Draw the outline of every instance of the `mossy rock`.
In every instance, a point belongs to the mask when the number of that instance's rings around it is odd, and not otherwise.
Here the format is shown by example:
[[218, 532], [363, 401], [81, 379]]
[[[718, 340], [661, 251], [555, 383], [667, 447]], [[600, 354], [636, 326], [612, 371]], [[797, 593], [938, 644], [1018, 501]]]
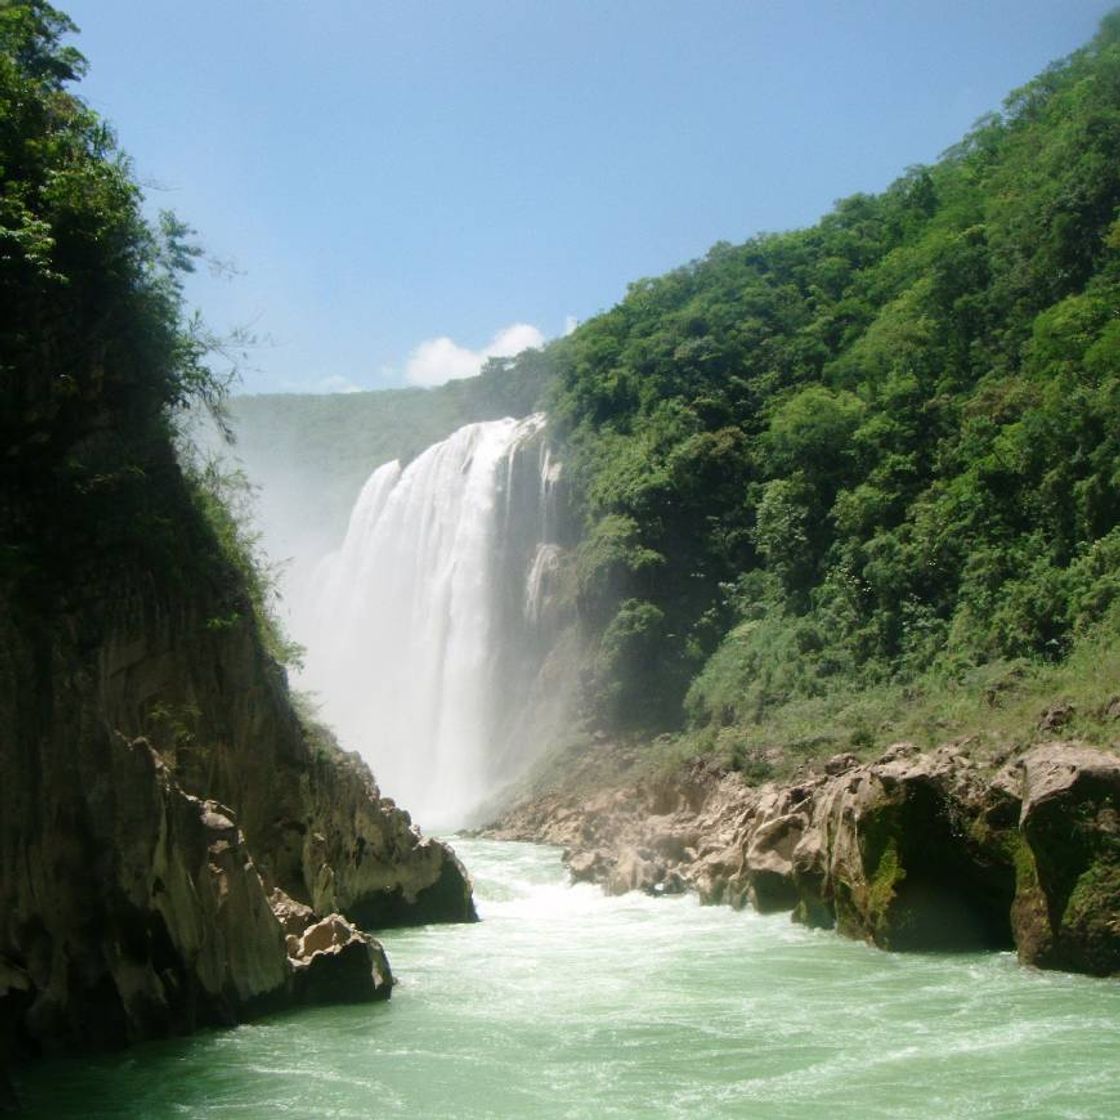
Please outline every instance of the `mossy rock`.
[[857, 825], [865, 882], [853, 885], [851, 900], [857, 913], [845, 915], [844, 925], [860, 924], [862, 935], [883, 949], [907, 951], [950, 951], [1012, 947], [1010, 917], [1015, 881], [1010, 856], [999, 848], [979, 842], [973, 834], [969, 808], [928, 778], [905, 780], [880, 801], [864, 809]]
[[1120, 974], [1120, 861], [1110, 859], [1095, 862], [1079, 877], [1066, 905], [1061, 924], [1062, 941], [1076, 946], [1077, 956], [1085, 971], [1097, 975]]
[[1016, 853], [1017, 893], [1015, 913], [1016, 935], [1021, 959], [1036, 966], [1102, 975], [1120, 974], [1120, 765], [1115, 758], [1082, 749], [1053, 747], [1028, 760], [1028, 784], [1034, 783], [1025, 807], [1020, 850]]

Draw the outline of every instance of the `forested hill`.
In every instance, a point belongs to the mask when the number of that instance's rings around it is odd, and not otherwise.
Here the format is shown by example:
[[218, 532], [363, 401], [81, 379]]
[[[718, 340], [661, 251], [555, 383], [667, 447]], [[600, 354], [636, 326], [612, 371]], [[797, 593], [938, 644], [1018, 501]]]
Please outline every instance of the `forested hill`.
[[1059, 662], [1078, 641], [1117, 633], [1120, 604], [1120, 13], [1111, 14], [1092, 43], [1021, 88], [932, 166], [908, 169], [884, 194], [847, 197], [813, 228], [715, 246], [705, 258], [657, 279], [635, 282], [622, 303], [551, 346], [546, 355], [559, 371], [552, 409], [586, 521], [586, 537], [573, 567], [580, 614], [599, 638], [587, 685], [594, 715], [605, 726], [661, 728], [746, 723], [793, 699], [937, 674], [951, 680], [998, 659]]

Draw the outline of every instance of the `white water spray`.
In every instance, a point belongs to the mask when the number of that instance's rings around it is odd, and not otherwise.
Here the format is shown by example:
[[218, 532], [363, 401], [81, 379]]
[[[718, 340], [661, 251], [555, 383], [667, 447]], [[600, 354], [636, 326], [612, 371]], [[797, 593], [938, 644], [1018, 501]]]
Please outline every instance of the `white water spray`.
[[[321, 564], [315, 616], [308, 628], [308, 659], [303, 681], [319, 694], [325, 714], [346, 747], [357, 747], [373, 768], [382, 791], [404, 804], [427, 829], [460, 825], [500, 781], [498, 731], [502, 706], [515, 702], [521, 668], [508, 603], [515, 603], [521, 629], [539, 628], [542, 594], [556, 563], [556, 547], [546, 541], [548, 494], [556, 479], [556, 466], [538, 446], [545, 418], [538, 414], [517, 422], [511, 419], [468, 425], [426, 451], [404, 469], [396, 461], [380, 467], [367, 482], [352, 513], [344, 544]], [[533, 476], [517, 485], [528, 468]]]

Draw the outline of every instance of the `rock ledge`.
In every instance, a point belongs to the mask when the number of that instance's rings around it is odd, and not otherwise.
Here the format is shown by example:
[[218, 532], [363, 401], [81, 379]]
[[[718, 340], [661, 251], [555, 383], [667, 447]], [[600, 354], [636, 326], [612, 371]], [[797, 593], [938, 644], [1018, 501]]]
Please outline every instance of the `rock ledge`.
[[600, 882], [607, 891], [643, 890], [657, 895], [695, 889], [703, 902], [790, 912], [796, 922], [827, 928], [894, 950], [956, 950], [1015, 947], [1024, 964], [1104, 976], [1120, 974], [1120, 757], [1074, 742], [1052, 742], [1031, 748], [992, 776], [970, 760], [967, 742], [923, 752], [908, 742], [895, 744], [874, 762], [862, 764], [852, 755], [837, 756], [798, 784], [750, 786], [739, 775], [696, 762], [673, 778], [619, 785], [591, 796], [557, 792], [522, 803], [485, 831], [488, 836], [559, 844], [574, 880]]

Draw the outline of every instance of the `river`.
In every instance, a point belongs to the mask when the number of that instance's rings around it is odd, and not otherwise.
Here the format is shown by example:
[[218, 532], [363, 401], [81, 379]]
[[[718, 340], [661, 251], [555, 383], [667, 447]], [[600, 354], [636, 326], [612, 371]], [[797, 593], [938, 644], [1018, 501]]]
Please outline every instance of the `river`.
[[310, 1010], [104, 1057], [41, 1063], [20, 1082], [29, 1118], [128, 1120], [414, 1117], [421, 1120], [503, 1118], [713, 1118], [869, 1120], [876, 1118], [1112, 1118], [1120, 1116], [1120, 983], [1021, 969], [1011, 954], [892, 955], [772, 916], [700, 907], [695, 898], [604, 897], [595, 887], [566, 885], [556, 849], [461, 838], [453, 842], [474, 875], [481, 923], [395, 931], [384, 938], [399, 983], [389, 1004]]

